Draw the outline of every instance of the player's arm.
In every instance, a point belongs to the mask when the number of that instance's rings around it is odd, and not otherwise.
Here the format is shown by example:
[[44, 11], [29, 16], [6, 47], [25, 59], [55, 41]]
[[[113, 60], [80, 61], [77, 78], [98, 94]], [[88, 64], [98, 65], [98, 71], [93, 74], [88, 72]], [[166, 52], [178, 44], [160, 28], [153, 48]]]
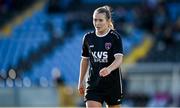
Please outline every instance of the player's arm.
[[83, 82], [84, 78], [88, 68], [88, 65], [89, 61], [88, 63], [89, 59], [88, 58], [84, 58], [82, 57], [80, 64], [80, 71], [79, 82]]
[[89, 59], [87, 58], [82, 57], [81, 59], [80, 66], [80, 71], [79, 80], [78, 87], [79, 93], [80, 95], [84, 95], [84, 85], [83, 84], [84, 78], [86, 74], [88, 67]]
[[108, 75], [114, 70], [120, 67], [122, 63], [123, 59], [123, 55], [121, 54], [117, 54], [116, 56], [115, 54], [115, 59], [112, 63], [112, 64], [107, 67], [106, 67], [102, 69], [101, 69], [99, 74], [101, 74], [99, 75], [104, 77]]
[[84, 38], [83, 36], [82, 49], [82, 56], [80, 64], [80, 71], [79, 76], [78, 89], [79, 93], [81, 96], [84, 95], [84, 83], [83, 85], [84, 78], [88, 69], [89, 61], [89, 52], [88, 48], [87, 39], [86, 38], [87, 34], [85, 34]]
[[107, 67], [107, 69], [110, 73], [111, 72], [116, 69], [120, 67], [122, 63], [123, 57], [124, 56], [120, 54], [116, 54], [118, 55], [115, 55], [115, 59], [111, 65]]

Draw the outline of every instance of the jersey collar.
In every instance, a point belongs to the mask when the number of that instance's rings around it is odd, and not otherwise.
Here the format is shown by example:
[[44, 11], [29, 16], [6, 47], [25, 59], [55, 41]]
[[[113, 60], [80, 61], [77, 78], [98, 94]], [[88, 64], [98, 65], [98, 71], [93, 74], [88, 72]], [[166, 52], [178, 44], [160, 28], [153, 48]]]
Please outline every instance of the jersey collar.
[[99, 37], [103, 37], [107, 35], [110, 31], [112, 29], [109, 29], [105, 34], [101, 35], [98, 35], [95, 31], [96, 36]]

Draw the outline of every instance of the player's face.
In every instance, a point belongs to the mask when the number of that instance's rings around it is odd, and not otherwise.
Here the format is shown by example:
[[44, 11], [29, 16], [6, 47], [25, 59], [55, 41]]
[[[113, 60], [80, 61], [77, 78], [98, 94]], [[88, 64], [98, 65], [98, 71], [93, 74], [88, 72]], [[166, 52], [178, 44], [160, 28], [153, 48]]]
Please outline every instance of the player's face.
[[107, 28], [108, 30], [108, 25], [109, 23], [107, 19], [106, 18], [105, 13], [94, 13], [93, 18], [93, 24], [97, 32], [102, 33], [106, 32]]

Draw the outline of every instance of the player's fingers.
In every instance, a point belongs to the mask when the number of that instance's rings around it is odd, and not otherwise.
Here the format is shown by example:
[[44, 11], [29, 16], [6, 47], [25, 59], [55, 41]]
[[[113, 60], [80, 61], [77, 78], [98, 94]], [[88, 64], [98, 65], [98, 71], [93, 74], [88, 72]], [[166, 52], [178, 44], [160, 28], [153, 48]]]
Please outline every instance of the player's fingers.
[[79, 94], [82, 95], [84, 95], [84, 88], [82, 86], [79, 90]]
[[80, 94], [80, 96], [84, 96], [84, 91], [82, 91], [78, 94]]
[[100, 76], [104, 76], [105, 74], [103, 70], [101, 73], [100, 71]]
[[102, 72], [99, 72], [99, 75], [102, 76], [103, 76]]
[[109, 73], [108, 71], [104, 71], [103, 76], [104, 77], [110, 74]]
[[102, 77], [103, 75], [104, 77], [104, 71], [103, 71], [100, 73]]
[[103, 77], [107, 76], [106, 72], [105, 74], [104, 72]]
[[99, 75], [102, 76], [102, 71], [101, 72], [100, 70]]
[[105, 68], [104, 68], [100, 70], [99, 74], [100, 76], [104, 76], [104, 74]]

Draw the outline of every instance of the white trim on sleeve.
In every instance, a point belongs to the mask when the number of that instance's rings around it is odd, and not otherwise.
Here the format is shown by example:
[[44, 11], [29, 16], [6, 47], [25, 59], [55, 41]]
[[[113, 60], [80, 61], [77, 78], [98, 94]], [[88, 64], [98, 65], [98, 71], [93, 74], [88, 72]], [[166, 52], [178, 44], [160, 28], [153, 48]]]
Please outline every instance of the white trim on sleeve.
[[81, 58], [88, 59], [89, 59], [89, 57], [81, 56]]
[[114, 56], [118, 55], [122, 55], [123, 57], [123, 54], [121, 53], [118, 53], [114, 54]]

